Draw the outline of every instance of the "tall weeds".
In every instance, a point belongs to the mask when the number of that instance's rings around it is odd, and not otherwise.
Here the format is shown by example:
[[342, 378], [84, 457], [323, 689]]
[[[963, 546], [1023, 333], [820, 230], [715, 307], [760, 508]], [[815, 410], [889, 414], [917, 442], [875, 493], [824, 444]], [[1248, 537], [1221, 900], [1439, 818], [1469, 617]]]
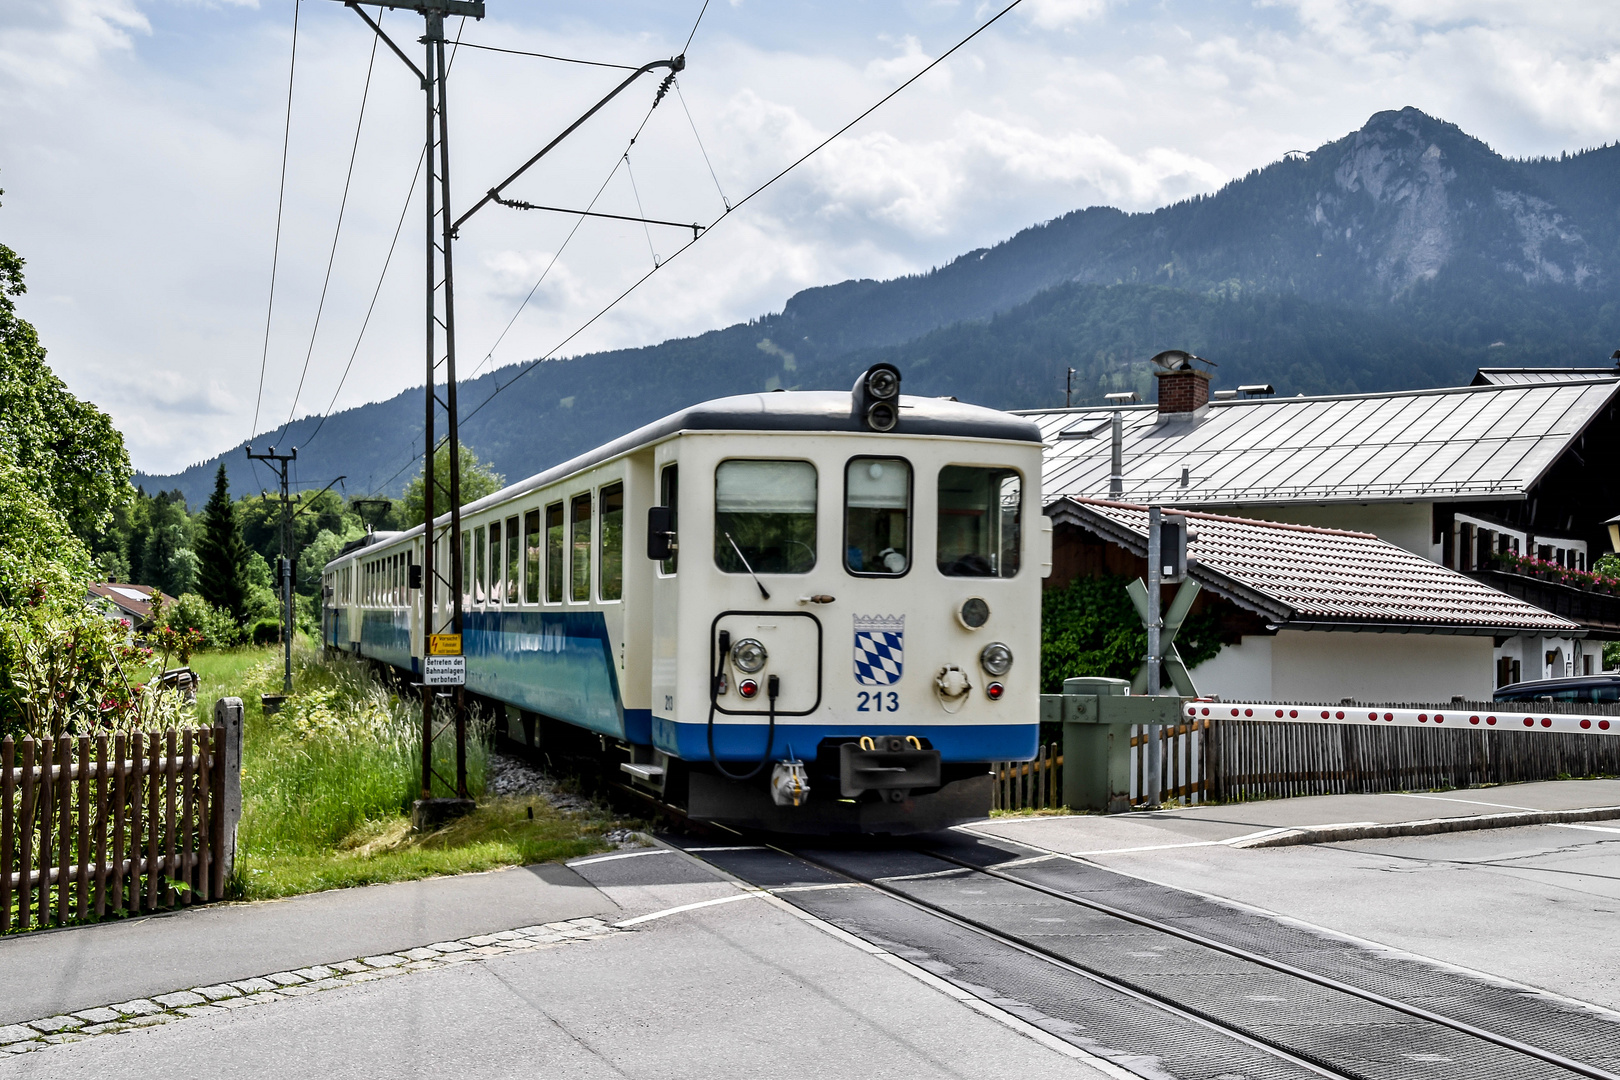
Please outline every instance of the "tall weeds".
[[[409, 813], [411, 803], [420, 796], [421, 710], [419, 702], [396, 695], [362, 662], [345, 657], [323, 658], [306, 655], [295, 659], [294, 694], [275, 715], [262, 715], [250, 709], [243, 749], [243, 815], [239, 831], [240, 849], [250, 862], [254, 856], [310, 855], [330, 851], [369, 825]], [[475, 716], [469, 732], [467, 751], [468, 788], [475, 798], [482, 795], [487, 767], [486, 720]], [[455, 770], [453, 737], [435, 739], [434, 771], [453, 785]], [[267, 690], [279, 683], [279, 664], [267, 664], [255, 670], [252, 682]], [[434, 795], [454, 794], [435, 782]], [[437, 723], [451, 723], [447, 708]]]

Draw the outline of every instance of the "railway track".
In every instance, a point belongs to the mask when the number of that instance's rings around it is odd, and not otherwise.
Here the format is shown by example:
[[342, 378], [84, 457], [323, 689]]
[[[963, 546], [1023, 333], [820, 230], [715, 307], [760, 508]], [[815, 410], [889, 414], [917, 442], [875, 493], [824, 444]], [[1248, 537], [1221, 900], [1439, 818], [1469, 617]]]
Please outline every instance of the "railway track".
[[890, 950], [1135, 1075], [1182, 1080], [1324, 1076], [1366, 1080], [1620, 1079], [1620, 1020], [1610, 1013], [1396, 954], [1371, 949], [1073, 860], [956, 833], [901, 848], [844, 848], [687, 842], [690, 853], [812, 914]]

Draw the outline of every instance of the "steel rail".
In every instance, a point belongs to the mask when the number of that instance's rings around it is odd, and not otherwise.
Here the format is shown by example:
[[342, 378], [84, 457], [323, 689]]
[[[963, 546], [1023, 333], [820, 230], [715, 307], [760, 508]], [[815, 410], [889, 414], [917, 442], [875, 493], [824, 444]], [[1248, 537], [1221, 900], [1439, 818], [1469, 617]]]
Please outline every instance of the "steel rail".
[[1281, 961], [1186, 930], [1169, 923], [1144, 916], [991, 868], [979, 866], [937, 851], [917, 849], [933, 858], [1077, 905], [1338, 992], [1438, 1025], [1595, 1080], [1620, 1080], [1620, 1075], [1457, 1019]]
[[[1240, 1030], [1224, 1021], [1187, 1005], [1119, 981], [1113, 977], [1087, 968], [1068, 958], [1013, 937], [970, 918], [905, 893], [874, 879], [866, 878], [798, 852], [765, 843], [764, 847], [865, 886], [921, 911], [1075, 975], [1093, 983], [1159, 1009], [1250, 1047], [1331, 1080], [1357, 1080], [1353, 1076], [1303, 1057], [1291, 1050]], [[793, 893], [779, 897], [791, 903]], [[687, 852], [692, 856], [701, 858], [701, 853]]]

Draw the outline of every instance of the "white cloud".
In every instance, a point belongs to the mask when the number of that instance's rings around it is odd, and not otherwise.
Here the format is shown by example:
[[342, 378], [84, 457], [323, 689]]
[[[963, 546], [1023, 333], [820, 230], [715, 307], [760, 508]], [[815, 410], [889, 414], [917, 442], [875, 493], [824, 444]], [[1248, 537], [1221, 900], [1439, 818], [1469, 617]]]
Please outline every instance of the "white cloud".
[[[1620, 122], [1620, 6], [1512, 0], [1162, 0], [1151, 5], [1083, 0], [1031, 0], [735, 215], [563, 349], [564, 355], [693, 334], [778, 308], [795, 290], [851, 277], [915, 272], [1074, 208], [1102, 202], [1140, 211], [1214, 187], [1283, 153], [1342, 136], [1379, 110], [1416, 104], [1514, 155], [1545, 153], [1612, 140]], [[24, 315], [38, 323], [53, 364], [70, 386], [113, 411], [141, 468], [166, 472], [242, 440], [253, 426], [275, 217], [291, 9], [174, 0], [12, 0], [0, 7], [1, 236], [29, 260]], [[597, 209], [705, 222], [723, 210], [708, 164], [733, 203], [929, 62], [1000, 6], [915, 0], [900, 4], [783, 0], [772, 4], [710, 5], [680, 83], [710, 160], [707, 165], [673, 96], [656, 109], [631, 154], [636, 191], [620, 166]], [[588, 221], [563, 249], [573, 218], [487, 207], [463, 229], [456, 261], [461, 356], [481, 360], [557, 251], [561, 258], [493, 355], [496, 366], [547, 353], [651, 267], [647, 230], [628, 223]], [[341, 5], [304, 3], [281, 258], [259, 429], [284, 420], [304, 361], [371, 39]], [[348, 359], [402, 206], [420, 135], [420, 91], [387, 50], [379, 52], [351, 202], [299, 411], [324, 408]], [[512, 168], [617, 82], [618, 73], [467, 50], [456, 60], [451, 98], [458, 207]], [[541, 17], [522, 6], [463, 31], [469, 41], [636, 64], [680, 49], [696, 11], [643, 5], [631, 25], [621, 7], [561, 0]], [[409, 208], [394, 261], [338, 408], [388, 396], [420, 380], [421, 209]], [[515, 198], [583, 208], [614, 167], [652, 98], [653, 77], [612, 104], [510, 191]], [[415, 55], [415, 17], [394, 11], [383, 22]], [[665, 259], [691, 234], [656, 227], [651, 245]]]

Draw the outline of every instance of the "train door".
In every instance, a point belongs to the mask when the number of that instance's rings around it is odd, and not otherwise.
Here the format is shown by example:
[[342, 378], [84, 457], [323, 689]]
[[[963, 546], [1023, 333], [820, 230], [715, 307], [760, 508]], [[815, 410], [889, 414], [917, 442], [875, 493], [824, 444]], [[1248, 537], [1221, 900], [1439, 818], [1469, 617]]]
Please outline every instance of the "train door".
[[653, 744], [673, 750], [677, 743], [675, 727], [681, 708], [689, 712], [699, 705], [679, 701], [678, 693], [680, 551], [679, 534], [681, 481], [675, 441], [660, 445], [654, 459], [654, 508], [648, 515], [648, 555], [661, 554], [652, 564], [650, 663], [650, 706]]

